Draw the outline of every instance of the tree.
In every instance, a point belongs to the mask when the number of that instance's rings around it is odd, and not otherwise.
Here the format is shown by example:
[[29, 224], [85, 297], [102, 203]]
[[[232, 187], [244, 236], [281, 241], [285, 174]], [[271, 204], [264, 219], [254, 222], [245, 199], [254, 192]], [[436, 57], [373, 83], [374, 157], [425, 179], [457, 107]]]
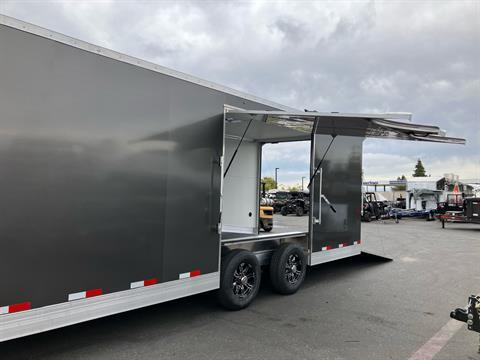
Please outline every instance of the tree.
[[[397, 185], [392, 187], [392, 190], [397, 191], [402, 191], [406, 190], [406, 185]], [[402, 177], [397, 177], [397, 180], [406, 180], [406, 179], [405, 175], [400, 176]]]
[[415, 168], [414, 172], [412, 176], [415, 177], [424, 177], [426, 176], [426, 172], [422, 162], [419, 158], [415, 167]]
[[273, 177], [272, 177], [264, 176], [266, 177], [262, 177], [261, 180], [262, 183], [265, 183], [265, 191], [272, 190], [270, 189], [275, 189], [275, 181]]

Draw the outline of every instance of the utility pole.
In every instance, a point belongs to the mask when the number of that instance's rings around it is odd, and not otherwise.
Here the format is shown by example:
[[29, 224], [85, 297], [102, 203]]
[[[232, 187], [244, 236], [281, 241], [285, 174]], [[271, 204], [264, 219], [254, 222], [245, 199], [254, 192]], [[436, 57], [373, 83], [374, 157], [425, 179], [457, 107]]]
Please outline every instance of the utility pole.
[[278, 172], [279, 168], [275, 168], [275, 187], [278, 191], [278, 180], [277, 175], [278, 177]]

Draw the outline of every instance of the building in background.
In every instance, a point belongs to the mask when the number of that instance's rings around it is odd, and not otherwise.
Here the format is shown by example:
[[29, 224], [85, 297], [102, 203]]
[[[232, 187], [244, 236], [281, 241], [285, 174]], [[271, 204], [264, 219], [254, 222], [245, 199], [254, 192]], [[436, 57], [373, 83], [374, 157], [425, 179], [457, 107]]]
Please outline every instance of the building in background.
[[440, 178], [436, 177], [412, 177], [407, 179], [406, 199], [407, 203], [406, 206], [408, 209], [423, 210], [428, 210], [437, 209], [438, 203], [447, 203], [451, 205], [461, 205], [465, 197], [474, 196], [474, 191], [473, 186], [459, 182], [459, 175], [449, 173]]

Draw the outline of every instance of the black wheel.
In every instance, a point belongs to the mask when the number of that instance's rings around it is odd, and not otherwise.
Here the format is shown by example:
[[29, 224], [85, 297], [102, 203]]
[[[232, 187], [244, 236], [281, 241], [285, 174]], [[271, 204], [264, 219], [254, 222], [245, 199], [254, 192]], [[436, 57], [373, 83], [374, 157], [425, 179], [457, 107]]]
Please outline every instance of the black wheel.
[[365, 222], [371, 222], [371, 213], [369, 211], [365, 211], [367, 212], [364, 212], [363, 218]]
[[269, 232], [274, 228], [271, 226], [266, 226], [262, 227], [265, 232]]
[[304, 214], [304, 210], [302, 206], [297, 206], [296, 209], [296, 215], [299, 216], [303, 216]]
[[218, 291], [218, 299], [221, 305], [226, 308], [232, 310], [239, 310], [248, 306], [256, 296], [258, 292], [260, 284], [261, 271], [259, 263], [255, 255], [247, 250], [236, 249], [229, 252], [222, 258], [221, 271], [220, 288]]
[[270, 276], [272, 285], [275, 291], [281, 294], [293, 294], [299, 289], [305, 277], [306, 269], [306, 257], [302, 249], [299, 245], [286, 243], [282, 245], [277, 249], [272, 257], [270, 265]]
[[281, 209], [281, 215], [283, 216], [287, 216], [288, 214], [288, 210], [286, 206], [283, 206]]

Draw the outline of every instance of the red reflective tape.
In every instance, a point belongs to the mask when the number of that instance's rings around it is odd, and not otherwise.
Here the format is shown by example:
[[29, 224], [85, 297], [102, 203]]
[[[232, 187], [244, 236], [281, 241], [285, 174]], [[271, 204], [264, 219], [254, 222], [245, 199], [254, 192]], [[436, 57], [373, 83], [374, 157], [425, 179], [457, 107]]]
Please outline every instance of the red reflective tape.
[[199, 276], [201, 273], [199, 269], [197, 269], [190, 272], [190, 277], [192, 277]]
[[153, 285], [157, 283], [157, 279], [156, 278], [152, 278], [144, 281], [144, 286], [146, 286]]
[[87, 289], [85, 298], [93, 297], [97, 296], [102, 295], [102, 289], [98, 288], [99, 289], [94, 289], [88, 290]]
[[332, 248], [332, 246], [328, 246], [330, 245], [326, 246], [326, 250], [331, 250]]
[[345, 247], [349, 245], [346, 243], [342, 243], [342, 247]]
[[28, 310], [31, 309], [31, 302], [22, 302], [24, 303], [19, 303], [11, 305], [9, 305], [8, 312], [11, 313]]
[[357, 243], [360, 244], [361, 242], [360, 238]]

